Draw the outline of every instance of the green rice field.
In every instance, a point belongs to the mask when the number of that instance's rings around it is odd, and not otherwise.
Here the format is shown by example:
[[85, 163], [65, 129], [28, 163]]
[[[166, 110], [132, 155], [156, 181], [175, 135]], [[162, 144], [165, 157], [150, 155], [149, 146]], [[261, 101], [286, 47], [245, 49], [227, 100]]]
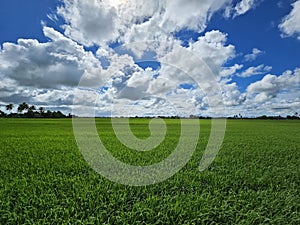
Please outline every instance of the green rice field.
[[[80, 153], [74, 137], [71, 119], [0, 119], [0, 224], [176, 224], [300, 224], [300, 121], [284, 120], [228, 120], [225, 138], [219, 153], [208, 169], [203, 172], [199, 172], [199, 163], [207, 143], [210, 132], [210, 120], [202, 120], [199, 141], [196, 150], [188, 164], [171, 178], [161, 183], [140, 187], [132, 187], [112, 182], [93, 171]], [[96, 119], [97, 128], [101, 139], [111, 154], [121, 161], [135, 165], [148, 165], [161, 161], [169, 155], [177, 144], [180, 133], [180, 120], [166, 119], [168, 131], [165, 140], [155, 151], [139, 152], [127, 148], [120, 143], [115, 136], [109, 119]], [[134, 134], [141, 139], [149, 137], [148, 119], [131, 119], [131, 128]]]

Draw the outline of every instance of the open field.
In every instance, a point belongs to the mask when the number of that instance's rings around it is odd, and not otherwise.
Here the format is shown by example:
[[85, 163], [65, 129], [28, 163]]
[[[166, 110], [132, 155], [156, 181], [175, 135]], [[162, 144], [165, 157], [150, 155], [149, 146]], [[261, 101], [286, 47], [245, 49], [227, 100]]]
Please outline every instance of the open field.
[[[209, 136], [210, 120], [201, 120], [201, 133], [196, 151], [191, 161], [178, 173], [165, 182], [145, 187], [130, 187], [110, 182], [93, 171], [85, 161], [77, 147], [72, 130], [72, 123], [70, 119], [55, 120], [39, 119], [0, 119], [0, 224], [296, 224], [300, 224], [300, 165], [300, 121], [229, 120], [223, 145], [216, 159], [207, 171], [199, 172], [198, 166]], [[166, 139], [157, 150], [143, 153], [127, 149], [116, 141], [109, 119], [97, 119], [97, 126], [101, 138], [107, 147], [116, 158], [135, 165], [146, 165], [158, 162], [172, 152], [180, 134], [179, 120], [167, 120], [168, 130]], [[150, 134], [147, 128], [147, 120], [141, 119], [131, 120], [133, 132], [142, 139]]]

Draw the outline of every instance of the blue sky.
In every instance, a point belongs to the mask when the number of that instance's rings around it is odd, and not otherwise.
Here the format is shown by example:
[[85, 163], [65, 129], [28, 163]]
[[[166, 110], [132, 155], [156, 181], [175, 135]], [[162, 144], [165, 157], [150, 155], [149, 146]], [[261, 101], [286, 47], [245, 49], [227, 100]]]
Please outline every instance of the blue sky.
[[299, 65], [300, 47], [299, 41], [293, 37], [285, 38], [281, 38], [281, 33], [277, 26], [281, 21], [291, 10], [291, 1], [282, 1], [280, 8], [278, 5], [280, 1], [271, 0], [269, 1], [262, 1], [255, 9], [250, 11], [245, 15], [239, 17], [233, 20], [225, 20], [220, 16], [215, 16], [209, 24], [207, 30], [214, 29], [219, 29], [229, 34], [227, 42], [234, 43], [237, 51], [245, 54], [255, 48], [262, 49], [265, 53], [256, 60], [257, 63], [264, 63], [273, 67], [272, 72], [279, 74], [287, 70]]
[[[2, 107], [9, 103], [18, 104], [22, 101], [52, 109], [59, 109], [65, 112], [84, 106], [89, 112], [97, 100], [96, 112], [100, 115], [118, 114], [147, 115], [150, 108], [152, 114], [165, 115], [179, 114], [184, 115], [232, 115], [240, 113], [247, 116], [267, 115], [287, 115], [300, 111], [300, 25], [297, 25], [300, 17], [300, 1], [290, 0], [241, 0], [237, 1], [221, 0], [218, 4], [207, 1], [193, 1], [187, 2], [182, 0], [166, 1], [106, 0], [102, 1], [54, 0], [5, 0], [0, 2], [0, 77], [2, 81], [0, 88], [0, 103]], [[198, 64], [191, 59], [178, 54], [192, 54], [203, 60]], [[213, 73], [213, 78], [205, 70], [207, 65]], [[226, 107], [226, 113], [218, 108], [219, 104]], [[130, 110], [123, 113], [122, 108]], [[219, 89], [219, 93], [212, 92]], [[221, 103], [215, 99], [222, 99]]]
[[46, 41], [45, 37], [42, 30], [41, 21], [47, 20], [47, 14], [51, 13], [56, 7], [59, 1], [47, 0], [30, 0], [26, 1], [14, 0], [9, 1], [1, 1], [0, 14], [1, 24], [0, 22], [1, 35], [0, 39], [1, 43], [8, 42], [16, 42], [20, 38], [36, 38], [42, 41]]

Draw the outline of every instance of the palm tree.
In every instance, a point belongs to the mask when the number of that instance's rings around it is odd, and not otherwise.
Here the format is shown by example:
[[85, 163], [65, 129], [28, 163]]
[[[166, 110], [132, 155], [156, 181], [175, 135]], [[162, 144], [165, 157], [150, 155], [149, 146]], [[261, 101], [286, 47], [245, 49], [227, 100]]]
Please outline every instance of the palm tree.
[[8, 104], [7, 106], [6, 104], [6, 109], [7, 111], [11, 111], [14, 107], [14, 105], [12, 104]]
[[39, 111], [41, 115], [44, 114], [44, 109], [45, 111], [44, 107], [39, 107]]
[[28, 111], [32, 111], [36, 110], [36, 107], [33, 105], [29, 107], [28, 110]]
[[36, 110], [36, 107], [33, 105], [29, 107], [28, 106], [27, 113], [25, 114], [26, 116], [27, 117], [32, 118], [36, 115], [35, 114], [34, 110]]
[[23, 102], [23, 103], [19, 105], [17, 111], [18, 109], [18, 112], [22, 113], [23, 111], [29, 109], [29, 107], [27, 103], [25, 102]]

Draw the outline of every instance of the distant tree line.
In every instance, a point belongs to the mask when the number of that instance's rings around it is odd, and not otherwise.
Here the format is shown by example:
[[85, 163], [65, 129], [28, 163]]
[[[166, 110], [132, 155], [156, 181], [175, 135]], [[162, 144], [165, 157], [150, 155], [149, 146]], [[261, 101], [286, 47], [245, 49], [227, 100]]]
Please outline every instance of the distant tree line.
[[[251, 119], [278, 120], [287, 120], [285, 119], [294, 120], [300, 120], [300, 115], [296, 112], [295, 111], [294, 115], [288, 115], [285, 117], [278, 115], [280, 116], [266, 116], [266, 115], [254, 117], [247, 117], [243, 116], [240, 114], [228, 117], [217, 117], [215, 118], [232, 119]], [[190, 115], [189, 117], [173, 116], [156, 116], [158, 117], [150, 116], [141, 116], [129, 117], [132, 118], [146, 118], [150, 119], [153, 118], [172, 119], [211, 119], [215, 117], [206, 116]], [[124, 117], [119, 117], [122, 118]]]
[[67, 115], [64, 114], [60, 111], [53, 111], [47, 110], [46, 111], [44, 107], [41, 107], [37, 108], [37, 107], [33, 105], [29, 105], [26, 102], [20, 103], [17, 108], [17, 113], [12, 113], [12, 109], [13, 110], [15, 106], [13, 104], [9, 104], [5, 106], [6, 110], [9, 113], [6, 113], [0, 110], [0, 117], [13, 118], [71, 118], [72, 116], [71, 114]]
[[[228, 117], [222, 117], [224, 119], [253, 119], [278, 120], [283, 120], [287, 119], [292, 120], [300, 120], [300, 116], [299, 113], [295, 112], [294, 115], [288, 115], [285, 117], [278, 115], [280, 116], [266, 116], [266, 115], [254, 117], [245, 117], [240, 114]], [[215, 117], [206, 116], [190, 115], [189, 117], [173, 116], [158, 116], [155, 118], [169, 119], [188, 119], [186, 118], [193, 119], [211, 119]], [[130, 117], [133, 118], [148, 118], [150, 119], [155, 117], [150, 116], [146, 117], [141, 116], [143, 117], [135, 116], [137, 117]], [[219, 118], [221, 118], [220, 117], [216, 117]]]
[[248, 118], [250, 117], [243, 117], [240, 113], [239, 115], [235, 115], [232, 117], [228, 117], [228, 119], [253, 119], [270, 120], [287, 120], [285, 119], [292, 120], [300, 120], [300, 116], [298, 112], [295, 112], [294, 115], [288, 115], [284, 117], [279, 115], [280, 116], [269, 116], [265, 115], [254, 117]]

